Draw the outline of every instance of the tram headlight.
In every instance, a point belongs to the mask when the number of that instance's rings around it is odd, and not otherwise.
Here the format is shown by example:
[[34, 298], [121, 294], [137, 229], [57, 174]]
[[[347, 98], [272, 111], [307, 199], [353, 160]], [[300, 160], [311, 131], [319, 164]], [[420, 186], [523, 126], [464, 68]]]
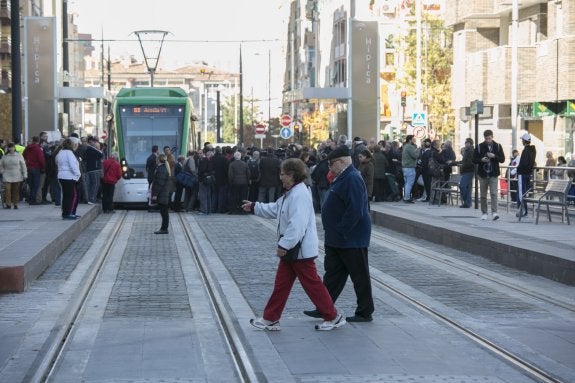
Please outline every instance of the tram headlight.
[[122, 158], [120, 161], [121, 168], [122, 172], [122, 177], [125, 179], [129, 179], [130, 177], [129, 171], [129, 167], [127, 162], [125, 158]]

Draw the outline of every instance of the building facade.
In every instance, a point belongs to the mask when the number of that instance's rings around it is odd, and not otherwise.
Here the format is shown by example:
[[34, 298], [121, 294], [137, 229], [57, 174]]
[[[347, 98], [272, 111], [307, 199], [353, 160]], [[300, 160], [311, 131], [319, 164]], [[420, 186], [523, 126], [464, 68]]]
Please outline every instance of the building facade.
[[[494, 130], [496, 140], [504, 145], [506, 153], [521, 145], [517, 138], [526, 130], [531, 134], [538, 153], [537, 164], [544, 165], [546, 151], [552, 151], [556, 157], [562, 155], [572, 159], [575, 133], [575, 47], [575, 0], [524, 0], [518, 2], [517, 35], [513, 35], [513, 2], [504, 0], [446, 0], [445, 22], [454, 28], [454, 63], [452, 73], [453, 106], [459, 116], [458, 127], [460, 143], [467, 137], [473, 137], [474, 131], [473, 119], [468, 116], [465, 109], [473, 100], [483, 100], [486, 112], [479, 120], [479, 133], [488, 128]], [[514, 130], [512, 120], [513, 76], [516, 76], [517, 114]], [[517, 49], [517, 70], [513, 68], [513, 48]]]

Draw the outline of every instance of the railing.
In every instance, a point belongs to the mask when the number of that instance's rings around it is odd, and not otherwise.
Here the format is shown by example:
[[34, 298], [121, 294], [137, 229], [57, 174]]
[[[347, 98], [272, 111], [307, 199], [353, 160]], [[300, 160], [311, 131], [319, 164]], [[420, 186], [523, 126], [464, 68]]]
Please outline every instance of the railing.
[[[559, 166], [534, 167], [532, 179], [532, 187], [537, 190], [544, 190], [548, 180], [552, 178], [568, 179], [568, 173], [572, 172], [575, 173], [575, 167]], [[510, 173], [512, 172], [506, 170], [509, 169], [517, 168], [512, 166], [500, 165], [501, 173], [507, 175], [499, 178], [507, 181], [508, 190], [505, 196], [505, 201], [507, 212], [509, 212], [510, 208], [515, 209], [516, 207], [516, 202], [511, 199], [513, 193], [517, 193], [517, 179], [511, 177]], [[571, 179], [575, 185], [575, 179], [573, 176]], [[501, 197], [501, 189], [499, 192]]]

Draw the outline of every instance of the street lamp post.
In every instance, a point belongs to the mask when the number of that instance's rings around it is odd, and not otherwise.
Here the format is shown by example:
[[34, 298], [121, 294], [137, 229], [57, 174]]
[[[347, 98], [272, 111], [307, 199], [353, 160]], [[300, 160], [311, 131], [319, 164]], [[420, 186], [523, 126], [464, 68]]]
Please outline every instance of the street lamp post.
[[[150, 74], [150, 81], [151, 87], [154, 87], [154, 82], [155, 74], [158, 64], [164, 40], [167, 34], [171, 33], [167, 31], [157, 30], [141, 30], [133, 32], [137, 37], [139, 41], [142, 51], [144, 58], [145, 64]], [[159, 43], [156, 54], [148, 53], [151, 55], [147, 55], [144, 46], [143, 42], [154, 42]], [[142, 40], [142, 35], [156, 35], [160, 36], [158, 40]]]

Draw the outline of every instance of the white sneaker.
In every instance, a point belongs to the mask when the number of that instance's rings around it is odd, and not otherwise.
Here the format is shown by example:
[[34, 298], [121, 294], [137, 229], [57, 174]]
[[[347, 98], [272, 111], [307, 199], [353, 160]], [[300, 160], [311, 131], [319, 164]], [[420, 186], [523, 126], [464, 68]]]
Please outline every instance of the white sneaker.
[[494, 221], [499, 219], [500, 218], [498, 214], [497, 213], [493, 213], [492, 219], [494, 220]]
[[481, 218], [483, 220], [487, 220], [488, 216], [487, 214], [483, 214]]
[[345, 318], [339, 311], [336, 317], [336, 318], [330, 321], [325, 321], [321, 324], [315, 326], [315, 329], [319, 331], [329, 331], [342, 326], [347, 323], [346, 322]]
[[89, 205], [94, 205], [94, 203], [89, 201], [86, 203]]
[[250, 324], [255, 327], [262, 330], [275, 331], [280, 331], [281, 329], [279, 321], [272, 321], [266, 320], [262, 318], [259, 318], [255, 319], [250, 319]]

